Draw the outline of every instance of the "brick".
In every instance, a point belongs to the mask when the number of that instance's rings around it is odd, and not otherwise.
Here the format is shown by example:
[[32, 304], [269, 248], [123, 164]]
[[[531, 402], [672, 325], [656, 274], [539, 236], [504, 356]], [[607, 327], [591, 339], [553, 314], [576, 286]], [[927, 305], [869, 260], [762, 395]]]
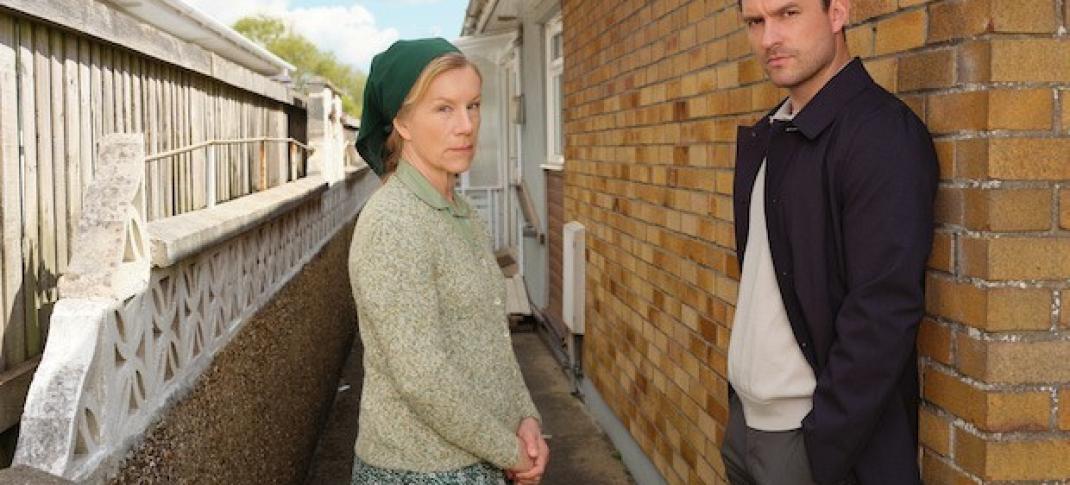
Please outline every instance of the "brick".
[[1070, 475], [1070, 461], [1064, 458], [1070, 455], [1070, 439], [986, 441], [967, 432], [959, 431], [956, 435], [956, 456], [963, 467], [987, 481], [1016, 480], [1041, 480], [1053, 477], [1064, 477]]
[[923, 483], [930, 485], [972, 485], [976, 483], [971, 476], [949, 465], [946, 459], [940, 457], [930, 450], [925, 449], [923, 452], [921, 471]]
[[1060, 324], [1064, 327], [1070, 327], [1070, 290], [1062, 290], [1060, 297], [1060, 313], [1059, 318]]
[[926, 38], [927, 12], [923, 8], [898, 14], [892, 17], [877, 22], [874, 55], [880, 55], [895, 52], [899, 52], [919, 47], [925, 44]]
[[943, 232], [935, 232], [934, 237], [933, 246], [930, 252], [930, 256], [927, 265], [929, 268], [950, 273], [954, 270], [954, 249], [955, 239], [953, 233]]
[[1050, 393], [1035, 391], [1015, 391], [1007, 392], [987, 391], [973, 386], [957, 377], [929, 368], [925, 373], [923, 395], [928, 401], [973, 424], [983, 431], [998, 432], [1044, 430], [1048, 427], [1051, 411]]
[[926, 309], [928, 313], [975, 326], [981, 326], [986, 318], [987, 295], [984, 290], [966, 282], [957, 282], [947, 278], [937, 277], [930, 275], [926, 282]]
[[1070, 341], [984, 341], [971, 338], [960, 334], [957, 340], [956, 366], [965, 374], [983, 382], [994, 384], [1049, 384], [1070, 381]]
[[1014, 90], [1001, 89], [989, 91], [987, 128], [993, 130], [1005, 129], [1010, 130], [1046, 130], [1052, 128], [1053, 98], [1052, 90], [1046, 89], [1030, 89]]
[[939, 176], [941, 181], [952, 180], [956, 175], [955, 163], [956, 157], [956, 142], [953, 140], [934, 140], [934, 144], [939, 166]]
[[966, 130], [971, 131], [983, 130], [987, 127], [988, 93], [984, 91], [970, 91], [929, 96], [925, 120], [930, 131], [934, 134], [940, 134]]
[[1049, 392], [1029, 391], [992, 392], [986, 396], [986, 419], [982, 429], [995, 432], [1028, 431], [1034, 431], [1047, 430], [1049, 426], [1052, 406]]
[[1003, 237], [995, 239], [962, 238], [962, 261], [965, 275], [992, 280], [1064, 280], [1070, 273], [1070, 238], [1042, 238]]
[[999, 39], [992, 41], [991, 51], [992, 67], [992, 81], [1001, 82], [1031, 82], [1070, 81], [1070, 40], [1056, 39]]
[[953, 414], [974, 424], [983, 422], [985, 410], [984, 391], [968, 384], [956, 377], [934, 369], [930, 367], [924, 372], [924, 382], [922, 394], [925, 400]]
[[1045, 130], [1051, 128], [1053, 101], [1052, 91], [1045, 89], [1019, 90], [1002, 90], [973, 91], [933, 95], [928, 98], [928, 111], [926, 119], [929, 130], [936, 134], [965, 130], [994, 130], [999, 129], [1022, 130]]
[[1060, 190], [1059, 201], [1059, 226], [1063, 229], [1070, 229], [1070, 188], [1064, 188]]
[[1064, 430], [1070, 430], [1070, 389], [1062, 389], [1058, 394], [1059, 405], [1058, 418], [1058, 428]]
[[922, 445], [933, 451], [945, 456], [949, 455], [950, 451], [950, 422], [946, 419], [937, 415], [925, 407], [919, 409], [919, 440]]
[[983, 231], [1038, 231], [1050, 229], [1052, 222], [1051, 191], [1047, 189], [964, 189], [963, 194], [963, 223], [968, 229]]
[[895, 11], [897, 7], [897, 0], [856, 0], [851, 2], [850, 17], [850, 23], [854, 24], [867, 19]]
[[1015, 33], [1045, 33], [1054, 32], [1057, 26], [1056, 16], [1046, 14], [1046, 12], [1055, 12], [1055, 5], [1053, 0], [992, 0], [991, 9], [992, 28], [994, 32]]
[[1061, 180], [1070, 179], [1070, 139], [1064, 138], [999, 138], [988, 140], [987, 176], [994, 179], [1015, 180]]
[[961, 225], [963, 221], [964, 211], [963, 201], [964, 189], [944, 186], [938, 188], [934, 204], [934, 218], [937, 223], [957, 225]]
[[941, 316], [988, 332], [1000, 332], [1020, 330], [1048, 330], [1051, 326], [1052, 290], [1040, 288], [979, 288], [968, 282], [957, 282], [948, 278], [929, 276], [926, 287], [927, 311], [931, 314]]
[[947, 326], [941, 325], [931, 318], [926, 318], [922, 320], [919, 328], [918, 341], [919, 354], [945, 364], [951, 364], [951, 331]]
[[[1065, 133], [1070, 133], [1070, 90], [1060, 90], [1061, 116], [1061, 131]], [[1070, 2], [1067, 2], [1068, 8], [1070, 8]]]
[[897, 77], [897, 89], [902, 92], [924, 89], [946, 88], [955, 84], [955, 51], [950, 49], [931, 51], [905, 55], [899, 57]]
[[989, 0], [951, 0], [934, 4], [929, 7], [930, 22], [927, 43], [935, 43], [960, 38], [973, 36], [987, 31], [989, 27], [991, 5]]
[[982, 438], [968, 431], [956, 427], [954, 431], [954, 453], [956, 464], [975, 475], [984, 476], [987, 467], [986, 444]]
[[987, 309], [987, 323], [983, 330], [998, 332], [1002, 331], [1025, 330], [1048, 330], [1051, 326], [1052, 305], [1053, 295], [1051, 290], [1044, 288], [1032, 288], [1026, 289], [1009, 287], [1011, 288], [993, 288], [988, 290]]
[[875, 33], [873, 24], [863, 24], [847, 29], [846, 36], [848, 50], [853, 56], [868, 57], [873, 54]]
[[992, 48], [989, 40], [979, 40], [964, 43], [956, 48], [956, 54], [957, 58], [956, 67], [957, 83], [976, 83], [989, 81], [992, 77]]

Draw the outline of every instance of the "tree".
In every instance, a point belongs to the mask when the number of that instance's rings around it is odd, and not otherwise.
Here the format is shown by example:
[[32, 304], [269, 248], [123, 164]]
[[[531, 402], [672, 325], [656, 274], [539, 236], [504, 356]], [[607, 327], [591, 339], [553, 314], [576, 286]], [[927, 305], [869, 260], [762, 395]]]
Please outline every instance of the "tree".
[[266, 15], [257, 15], [240, 18], [232, 28], [296, 67], [292, 76], [296, 88], [301, 89], [315, 76], [320, 76], [338, 87], [345, 112], [356, 117], [360, 117], [366, 75], [359, 69], [339, 61], [333, 53], [323, 51], [306, 38], [295, 32], [281, 19]]

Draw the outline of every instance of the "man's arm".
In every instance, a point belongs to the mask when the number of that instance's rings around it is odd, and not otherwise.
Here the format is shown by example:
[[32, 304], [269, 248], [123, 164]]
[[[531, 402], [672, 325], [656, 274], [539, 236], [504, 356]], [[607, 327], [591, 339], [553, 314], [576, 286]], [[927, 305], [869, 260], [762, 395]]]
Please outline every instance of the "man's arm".
[[914, 371], [911, 359], [916, 343], [917, 326], [924, 313], [923, 283], [926, 261], [932, 245], [933, 205], [938, 168], [930, 137], [924, 126], [906, 109], [885, 109], [862, 124], [850, 142], [852, 147], [841, 167], [839, 189], [842, 202], [842, 223], [847, 291], [835, 321], [836, 338], [817, 381], [812, 410], [802, 424], [815, 480], [819, 483], [837, 483], [846, 478], [858, 457], [872, 439], [881, 439], [872, 433], [904, 372]]

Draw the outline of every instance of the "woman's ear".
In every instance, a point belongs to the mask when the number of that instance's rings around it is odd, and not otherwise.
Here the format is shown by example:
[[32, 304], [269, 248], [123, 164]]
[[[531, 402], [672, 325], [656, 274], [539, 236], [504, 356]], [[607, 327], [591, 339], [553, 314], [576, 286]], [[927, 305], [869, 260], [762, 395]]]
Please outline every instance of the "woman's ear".
[[395, 117], [392, 123], [394, 129], [404, 141], [411, 141], [411, 133], [408, 128], [405, 122], [399, 117]]

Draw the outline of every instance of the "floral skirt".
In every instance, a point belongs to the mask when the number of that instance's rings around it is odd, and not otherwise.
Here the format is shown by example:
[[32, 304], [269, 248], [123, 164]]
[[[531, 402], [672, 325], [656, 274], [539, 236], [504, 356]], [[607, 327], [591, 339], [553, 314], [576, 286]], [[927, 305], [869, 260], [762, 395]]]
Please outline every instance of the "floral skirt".
[[487, 463], [479, 463], [459, 469], [439, 472], [418, 472], [380, 468], [364, 463], [359, 457], [355, 457], [353, 466], [352, 485], [506, 485], [503, 471]]

